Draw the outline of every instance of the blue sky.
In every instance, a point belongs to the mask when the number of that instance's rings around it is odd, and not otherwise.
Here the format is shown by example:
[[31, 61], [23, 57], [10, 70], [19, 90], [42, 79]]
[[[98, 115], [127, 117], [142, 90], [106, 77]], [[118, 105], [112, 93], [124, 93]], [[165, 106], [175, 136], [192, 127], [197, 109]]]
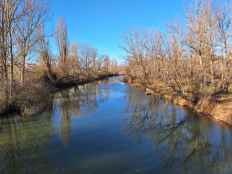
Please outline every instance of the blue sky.
[[68, 27], [69, 37], [69, 41], [81, 44], [88, 44], [98, 49], [99, 54], [106, 54], [119, 59], [123, 57], [123, 51], [120, 47], [123, 39], [123, 35], [129, 31], [148, 29], [154, 29], [163, 31], [166, 27], [167, 24], [173, 21], [182, 21], [184, 18], [184, 13], [185, 9], [184, 5], [186, 1], [182, 0], [49, 0], [49, 8], [51, 19], [48, 20], [52, 29], [55, 26], [56, 20], [60, 17], [64, 18]]

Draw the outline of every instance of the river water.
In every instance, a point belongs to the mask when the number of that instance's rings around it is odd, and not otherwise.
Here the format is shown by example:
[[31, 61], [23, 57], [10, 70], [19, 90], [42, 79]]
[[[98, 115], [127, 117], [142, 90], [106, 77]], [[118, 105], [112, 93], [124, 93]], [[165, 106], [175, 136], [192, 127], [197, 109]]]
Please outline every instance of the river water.
[[200, 118], [189, 111], [165, 102], [158, 97], [150, 96], [145, 96], [143, 91], [134, 88], [120, 82], [119, 78], [113, 78], [109, 80], [86, 85], [60, 92], [55, 95], [49, 111], [27, 118], [16, 117], [9, 119], [2, 119], [0, 122], [0, 174], [70, 174], [135, 174], [176, 173], [192, 174], [201, 173], [207, 174], [232, 173], [232, 129], [215, 123], [207, 118]]

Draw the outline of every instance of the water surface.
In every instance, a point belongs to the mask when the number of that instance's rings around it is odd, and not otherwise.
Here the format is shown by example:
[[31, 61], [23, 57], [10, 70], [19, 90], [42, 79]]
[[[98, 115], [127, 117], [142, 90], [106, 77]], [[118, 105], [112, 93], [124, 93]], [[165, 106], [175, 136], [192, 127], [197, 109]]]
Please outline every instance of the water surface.
[[45, 113], [39, 114], [35, 117], [27, 118], [14, 117], [13, 119], [5, 119], [0, 121], [0, 173], [3, 174], [64, 174], [74, 173], [87, 174], [128, 174], [181, 173], [188, 174], [203, 173], [205, 174], [232, 173], [232, 129], [221, 126], [205, 118], [199, 118], [189, 111], [183, 109], [165, 102], [158, 97], [145, 96], [143, 92], [120, 82], [118, 78], [113, 78], [110, 80], [86, 85], [57, 93], [52, 104], [51, 110]]

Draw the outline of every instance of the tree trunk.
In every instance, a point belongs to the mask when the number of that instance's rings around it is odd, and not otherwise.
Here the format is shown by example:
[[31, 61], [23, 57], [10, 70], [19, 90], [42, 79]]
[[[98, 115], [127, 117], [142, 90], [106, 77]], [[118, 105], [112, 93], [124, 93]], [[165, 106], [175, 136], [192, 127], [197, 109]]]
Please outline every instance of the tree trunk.
[[23, 55], [22, 65], [21, 74], [21, 84], [24, 85], [25, 79], [25, 69], [26, 59], [26, 55]]
[[9, 34], [10, 34], [10, 97], [14, 96], [13, 95], [14, 81], [14, 63], [13, 50], [13, 46], [12, 35], [11, 30]]

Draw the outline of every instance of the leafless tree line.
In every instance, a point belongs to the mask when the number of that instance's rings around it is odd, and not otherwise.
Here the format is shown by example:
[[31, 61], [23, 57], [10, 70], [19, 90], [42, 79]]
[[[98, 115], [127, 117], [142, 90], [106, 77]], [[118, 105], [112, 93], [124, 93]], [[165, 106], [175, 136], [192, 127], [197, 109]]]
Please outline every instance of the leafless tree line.
[[109, 57], [108, 55], [100, 55], [97, 50], [97, 49], [88, 45], [78, 45], [75, 43], [69, 43], [67, 28], [67, 26], [64, 20], [60, 19], [57, 23], [56, 29], [54, 33], [58, 49], [58, 56], [54, 56], [53, 60], [55, 61], [54, 66], [56, 70], [57, 75], [66, 76], [76, 76], [76, 77], [80, 75], [93, 76], [98, 74], [99, 73], [103, 73], [116, 72], [117, 70], [117, 62]]
[[187, 14], [186, 19], [187, 22], [184, 27], [180, 27], [180, 25], [176, 24], [169, 25], [166, 33], [150, 31], [140, 32], [130, 32], [125, 38], [125, 49], [127, 53], [127, 58], [128, 64], [127, 73], [131, 79], [147, 85], [161, 84], [177, 93], [184, 95], [194, 94], [201, 95], [211, 95], [223, 92], [228, 92], [232, 81], [232, 74], [231, 70], [232, 60], [232, 49], [231, 44], [232, 22], [230, 5], [226, 4], [220, 7], [214, 7], [213, 2], [209, 0], [199, 0], [194, 2], [191, 9]]
[[40, 4], [36, 1], [30, 0], [1, 0], [0, 3], [0, 56], [1, 88], [3, 88], [7, 100], [13, 96], [13, 91], [15, 83], [15, 78], [16, 74], [18, 75], [22, 84], [24, 84], [25, 74], [26, 60], [28, 56], [31, 52], [38, 39], [36, 36], [36, 30], [43, 24], [45, 8]]
[[[31, 81], [32, 76], [37, 78], [38, 74], [42, 74], [46, 73], [50, 79], [57, 78], [61, 78], [65, 76], [79, 76], [80, 74], [95, 75], [98, 73], [108, 73], [114, 69], [117, 65], [116, 63], [112, 62], [108, 56], [101, 56], [98, 54], [96, 49], [89, 46], [85, 46], [78, 47], [77, 44], [69, 44], [68, 35], [68, 30], [64, 20], [58, 20], [55, 31], [50, 36], [46, 31], [46, 18], [48, 17], [46, 4], [39, 0], [0, 0], [0, 78], [1, 82], [0, 87], [0, 99], [8, 102], [17, 94], [15, 88], [27, 86], [26, 83]], [[53, 55], [52, 51], [51, 51], [49, 42], [52, 36], [55, 38], [58, 51], [58, 55]]]

